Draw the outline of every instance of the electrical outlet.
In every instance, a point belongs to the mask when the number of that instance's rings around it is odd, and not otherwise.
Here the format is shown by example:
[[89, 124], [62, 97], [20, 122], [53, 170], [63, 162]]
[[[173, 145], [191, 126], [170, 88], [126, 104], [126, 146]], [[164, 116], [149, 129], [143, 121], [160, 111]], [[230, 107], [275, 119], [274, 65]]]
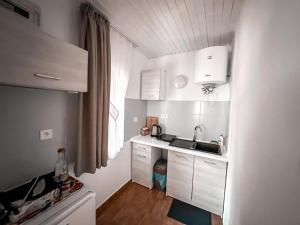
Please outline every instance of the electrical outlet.
[[160, 118], [163, 119], [168, 119], [168, 114], [166, 113], [164, 113], [160, 115]]
[[133, 117], [133, 122], [138, 122], [138, 117], [136, 116]]
[[53, 137], [53, 129], [48, 129], [46, 130], [40, 130], [40, 140], [45, 140], [52, 139]]

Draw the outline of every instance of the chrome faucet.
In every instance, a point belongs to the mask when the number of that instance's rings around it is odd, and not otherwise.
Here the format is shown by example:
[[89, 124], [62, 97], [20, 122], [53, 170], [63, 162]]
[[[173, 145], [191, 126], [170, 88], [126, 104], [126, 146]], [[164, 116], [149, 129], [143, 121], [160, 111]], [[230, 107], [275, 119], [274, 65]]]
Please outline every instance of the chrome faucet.
[[194, 129], [193, 143], [194, 142], [196, 141], [196, 133], [199, 128], [200, 132], [203, 132], [203, 128], [199, 125], [197, 125]]
[[221, 135], [220, 134], [218, 142], [219, 146], [223, 147], [224, 145], [224, 137], [225, 136]]

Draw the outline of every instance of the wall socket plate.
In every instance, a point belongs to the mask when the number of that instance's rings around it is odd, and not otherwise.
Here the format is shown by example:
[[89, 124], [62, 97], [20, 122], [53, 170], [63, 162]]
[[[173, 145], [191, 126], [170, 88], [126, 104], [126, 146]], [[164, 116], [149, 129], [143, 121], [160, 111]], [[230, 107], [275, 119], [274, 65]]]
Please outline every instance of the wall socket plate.
[[166, 113], [162, 113], [160, 116], [161, 119], [168, 119], [169, 115]]
[[48, 129], [46, 130], [40, 130], [40, 140], [45, 140], [52, 139], [53, 137], [53, 129]]
[[138, 117], [136, 116], [133, 117], [133, 122], [138, 122]]

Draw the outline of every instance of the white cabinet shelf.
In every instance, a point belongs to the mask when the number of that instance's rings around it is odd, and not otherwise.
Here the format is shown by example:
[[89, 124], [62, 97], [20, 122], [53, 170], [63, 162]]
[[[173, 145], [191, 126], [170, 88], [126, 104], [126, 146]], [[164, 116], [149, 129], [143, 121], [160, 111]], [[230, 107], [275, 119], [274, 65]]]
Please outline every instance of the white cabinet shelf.
[[142, 71], [141, 78], [141, 99], [144, 100], [164, 100], [166, 95], [166, 72], [162, 70], [148, 70], [146, 71]]
[[87, 51], [73, 45], [66, 43], [55, 38], [48, 34], [43, 32], [37, 27], [28, 21], [17, 15], [1, 7], [0, 8], [0, 67], [1, 69], [0, 84], [6, 85], [26, 87], [83, 92], [87, 92], [87, 65], [88, 55]]

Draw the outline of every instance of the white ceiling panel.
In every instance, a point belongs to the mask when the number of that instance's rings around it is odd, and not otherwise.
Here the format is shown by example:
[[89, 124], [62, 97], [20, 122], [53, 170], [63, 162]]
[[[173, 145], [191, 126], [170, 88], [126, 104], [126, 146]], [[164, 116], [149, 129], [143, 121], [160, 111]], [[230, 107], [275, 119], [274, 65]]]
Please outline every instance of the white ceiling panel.
[[238, 17], [240, 6], [242, 0], [97, 0], [101, 10], [110, 20], [114, 27], [129, 39], [133, 41], [144, 54], [151, 58], [166, 55], [197, 50], [210, 46], [230, 44], [233, 37], [234, 30], [234, 26]]

